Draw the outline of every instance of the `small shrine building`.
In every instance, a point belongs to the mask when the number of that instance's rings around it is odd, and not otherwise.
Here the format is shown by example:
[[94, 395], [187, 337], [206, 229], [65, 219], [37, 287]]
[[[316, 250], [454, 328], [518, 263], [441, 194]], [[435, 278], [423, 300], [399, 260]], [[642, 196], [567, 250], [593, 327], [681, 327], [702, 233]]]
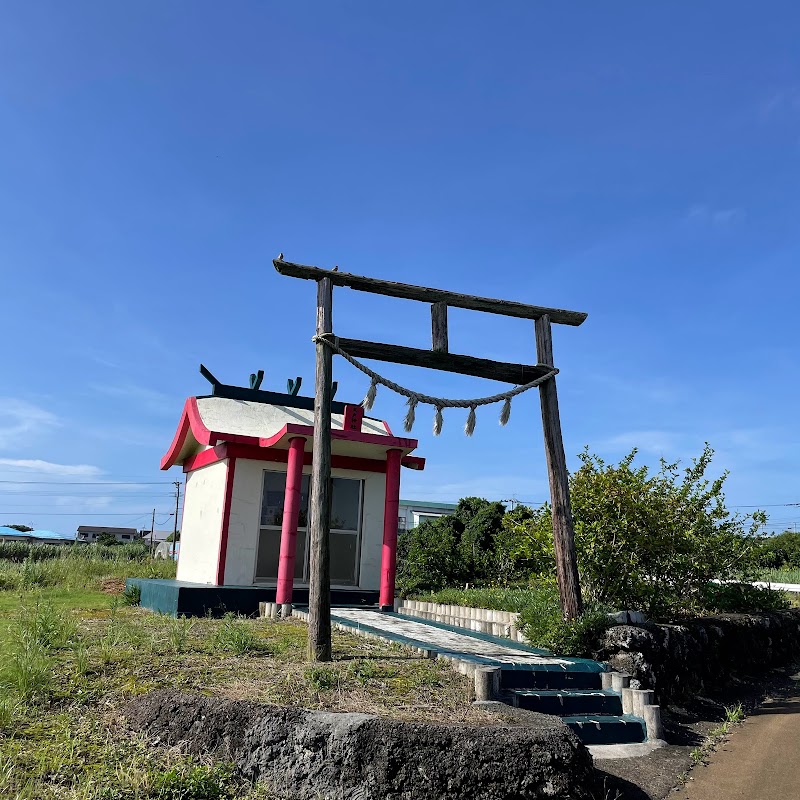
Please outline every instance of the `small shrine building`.
[[[223, 385], [213, 381], [213, 395], [187, 398], [174, 439], [160, 464], [163, 471], [180, 465], [186, 479], [176, 586], [254, 588], [259, 601], [306, 604], [308, 596], [308, 551], [307, 531], [314, 418], [312, 398]], [[400, 468], [424, 469], [425, 459], [412, 455], [418, 440], [395, 436], [386, 421], [365, 417], [362, 406], [333, 402], [331, 419], [332, 479], [330, 526], [330, 567], [332, 602], [380, 603], [381, 607], [394, 607]], [[224, 592], [216, 592], [217, 602], [225, 605]], [[228, 596], [230, 610], [242, 609]]]

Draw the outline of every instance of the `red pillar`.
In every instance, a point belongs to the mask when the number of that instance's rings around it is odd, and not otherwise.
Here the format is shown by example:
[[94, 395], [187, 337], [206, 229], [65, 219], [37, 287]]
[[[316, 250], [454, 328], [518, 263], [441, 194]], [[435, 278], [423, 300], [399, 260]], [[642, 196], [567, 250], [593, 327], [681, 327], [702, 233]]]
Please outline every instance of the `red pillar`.
[[285, 495], [283, 512], [276, 598], [276, 602], [290, 608], [284, 608], [284, 612], [290, 611], [292, 599], [295, 564], [297, 532], [299, 516], [305, 442], [304, 437], [293, 437], [289, 442]]
[[399, 502], [400, 475], [402, 451], [398, 449], [387, 450], [386, 477], [386, 484], [380, 593], [380, 609], [389, 611], [394, 610], [397, 545]]

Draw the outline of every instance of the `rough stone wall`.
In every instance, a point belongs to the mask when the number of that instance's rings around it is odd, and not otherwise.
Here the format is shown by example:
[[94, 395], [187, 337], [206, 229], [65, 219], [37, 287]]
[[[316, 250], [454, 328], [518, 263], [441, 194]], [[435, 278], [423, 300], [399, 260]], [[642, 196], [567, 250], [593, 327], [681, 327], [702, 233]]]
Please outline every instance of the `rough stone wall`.
[[199, 696], [164, 690], [131, 701], [125, 713], [132, 727], [169, 745], [178, 745], [193, 753], [209, 753], [236, 764], [248, 778], [265, 780], [276, 796], [298, 800], [487, 800], [542, 798], [582, 800], [592, 799], [596, 779], [588, 751], [557, 718], [539, 715], [532, 725], [439, 725], [405, 722], [363, 714], [317, 712]]
[[608, 661], [615, 670], [629, 673], [645, 687], [654, 689], [659, 703], [664, 704], [702, 691], [711, 685], [728, 683], [733, 677], [756, 676], [772, 668], [788, 665], [800, 657], [800, 610], [753, 614], [734, 614], [694, 619], [679, 625], [653, 624], [615, 626], [608, 630], [599, 658]]

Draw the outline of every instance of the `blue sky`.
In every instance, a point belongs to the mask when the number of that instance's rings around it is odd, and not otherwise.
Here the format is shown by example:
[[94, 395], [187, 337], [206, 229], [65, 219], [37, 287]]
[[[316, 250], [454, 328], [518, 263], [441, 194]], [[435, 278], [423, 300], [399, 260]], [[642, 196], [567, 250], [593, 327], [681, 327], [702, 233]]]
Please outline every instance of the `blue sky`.
[[[647, 463], [697, 455], [707, 439], [716, 449], [715, 470], [729, 469], [728, 502], [769, 506], [774, 529], [800, 521], [798, 480], [797, 262], [800, 249], [800, 61], [797, 3], [380, 3], [52, 2], [8, 0], [0, 30], [0, 281], [4, 301], [0, 399], [0, 523], [22, 522], [61, 531], [82, 523], [146, 525], [154, 505], [162, 528], [169, 526], [171, 475], [157, 471], [186, 396], [206, 392], [200, 361], [226, 382], [245, 384], [251, 370], [266, 369], [265, 388], [282, 389], [288, 376], [313, 380], [314, 286], [276, 275], [273, 256], [358, 273], [589, 312], [583, 327], [554, 329], [566, 453], [571, 467], [584, 445], [612, 460], [636, 445]], [[537, 502], [548, 497], [537, 396], [533, 393], [516, 400], [508, 427], [497, 427], [499, 407], [480, 411], [474, 438], [463, 436], [463, 412], [448, 412], [442, 437], [431, 436], [429, 413], [420, 409], [416, 431], [428, 470], [404, 474], [403, 495], [449, 501], [467, 493]], [[338, 290], [334, 300], [334, 328], [342, 335], [429, 347], [429, 311], [419, 304]], [[451, 350], [508, 361], [534, 361], [533, 323], [455, 310], [450, 315]], [[448, 396], [488, 395], [499, 384], [385, 365], [386, 374], [413, 388]], [[340, 399], [360, 401], [367, 384], [347, 363], [335, 362]], [[383, 390], [374, 410], [400, 430], [403, 403]]]

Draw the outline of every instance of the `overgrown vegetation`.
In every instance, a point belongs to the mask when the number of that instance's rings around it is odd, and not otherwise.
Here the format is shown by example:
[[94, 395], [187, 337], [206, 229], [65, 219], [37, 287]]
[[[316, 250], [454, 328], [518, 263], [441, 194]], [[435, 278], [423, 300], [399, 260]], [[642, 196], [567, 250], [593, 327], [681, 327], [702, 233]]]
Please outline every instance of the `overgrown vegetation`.
[[[223, 619], [177, 619], [155, 615], [128, 604], [133, 599], [103, 592], [121, 592], [125, 575], [162, 574], [172, 563], [135, 558], [126, 545], [112, 548], [94, 547], [66, 548], [53, 557], [0, 561], [0, 573], [13, 588], [0, 591], [0, 797], [75, 800], [262, 800], [273, 797], [267, 786], [252, 786], [228, 765], [195, 759], [144, 740], [126, 728], [118, 710], [135, 695], [164, 687], [298, 707], [367, 712], [418, 720], [469, 719], [469, 682], [442, 663], [414, 656], [401, 649], [334, 631], [335, 661], [316, 670], [307, 668], [305, 656], [307, 630], [303, 622], [247, 619], [230, 615]], [[109, 559], [107, 551], [121, 554]], [[52, 583], [62, 578], [67, 586]]]
[[113, 579], [121, 580], [128, 577], [171, 578], [175, 576], [176, 564], [170, 560], [154, 560], [149, 557], [146, 545], [133, 544], [108, 547], [97, 545], [73, 545], [67, 546], [15, 543], [0, 543], [0, 591], [23, 591], [46, 587], [59, 587], [63, 589], [90, 588], [101, 588], [103, 581]]
[[[709, 478], [713, 452], [707, 444], [700, 456], [685, 467], [662, 460], [655, 471], [636, 464], [636, 449], [614, 465], [586, 451], [580, 455], [581, 466], [570, 478], [577, 554], [586, 609], [584, 618], [568, 624], [561, 620], [555, 585], [551, 510], [547, 504], [537, 509], [519, 507], [505, 514], [503, 505], [472, 497], [460, 501], [454, 515], [427, 522], [400, 536], [398, 584], [404, 594], [427, 598], [431, 592], [450, 597], [455, 587], [468, 587], [473, 594], [466, 604], [520, 611], [531, 641], [565, 652], [579, 651], [602, 632], [604, 611], [635, 608], [659, 620], [693, 613], [771, 610], [788, 606], [784, 594], [750, 586], [765, 566], [764, 539], [758, 534], [767, 519], [762, 511], [747, 515], [733, 513], [726, 507], [723, 489], [727, 474]], [[784, 534], [771, 548], [773, 553], [796, 552], [800, 564], [800, 540]]]

